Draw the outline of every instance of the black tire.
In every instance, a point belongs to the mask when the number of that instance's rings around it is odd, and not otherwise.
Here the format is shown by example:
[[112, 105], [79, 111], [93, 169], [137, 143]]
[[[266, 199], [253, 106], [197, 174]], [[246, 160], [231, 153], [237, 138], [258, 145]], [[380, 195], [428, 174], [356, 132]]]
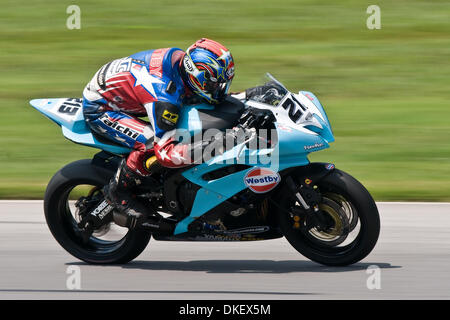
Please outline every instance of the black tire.
[[[312, 237], [306, 236], [305, 232], [301, 232], [297, 229], [293, 227], [292, 219], [286, 211], [279, 214], [279, 223], [281, 231], [290, 244], [300, 253], [311, 260], [324, 265], [333, 266], [344, 266], [353, 264], [363, 259], [371, 252], [378, 240], [380, 229], [380, 223], [379, 214], [375, 202], [365, 187], [350, 175], [340, 170], [335, 169], [317, 183], [319, 192], [332, 192], [345, 198], [354, 208], [359, 218], [359, 233], [352, 242], [341, 247], [332, 245], [326, 246], [318, 241], [311, 240]], [[293, 193], [286, 190], [280, 200], [280, 205], [288, 211], [295, 199]]]
[[91, 264], [121, 264], [129, 262], [138, 256], [146, 247], [152, 235], [146, 231], [137, 229], [133, 230], [129, 230], [123, 238], [117, 241], [107, 241], [101, 240], [91, 237], [86, 245], [75, 231], [76, 226], [68, 205], [68, 195], [73, 188], [79, 185], [91, 185], [101, 187], [107, 184], [109, 180], [115, 173], [91, 164], [91, 160], [80, 160], [69, 164], [56, 173], [51, 180], [47, 187], [44, 200], [44, 208], [46, 221], [49, 228], [54, 237], [61, 246], [72, 255], [81, 260]]

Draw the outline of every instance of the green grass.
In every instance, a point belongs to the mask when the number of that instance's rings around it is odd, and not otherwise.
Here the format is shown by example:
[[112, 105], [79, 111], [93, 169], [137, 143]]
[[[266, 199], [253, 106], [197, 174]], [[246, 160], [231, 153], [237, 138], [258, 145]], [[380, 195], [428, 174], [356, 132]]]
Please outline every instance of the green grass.
[[[113, 0], [103, 1], [42, 1], [2, 0], [0, 16], [0, 198], [42, 198], [47, 183], [55, 171], [68, 162], [93, 155], [95, 150], [73, 144], [63, 138], [59, 128], [29, 106], [28, 101], [34, 98], [79, 97], [84, 87], [99, 67], [109, 60], [147, 49], [174, 46], [185, 48], [200, 37], [208, 37], [221, 41], [232, 50], [237, 69], [232, 91], [238, 91], [258, 84], [264, 72], [269, 71], [283, 81], [292, 91], [302, 89], [316, 93], [328, 112], [337, 139], [330, 149], [312, 155], [311, 160], [332, 162], [361, 181], [378, 200], [450, 201], [450, 3], [446, 1], [316, 1], [282, 0], [220, 1], [212, 0], [190, 1], [150, 0], [129, 2]], [[382, 30], [367, 30], [366, 25], [366, 7], [375, 3], [381, 7]], [[66, 25], [66, 7], [72, 4], [80, 5], [82, 17], [81, 30], [67, 30]]]

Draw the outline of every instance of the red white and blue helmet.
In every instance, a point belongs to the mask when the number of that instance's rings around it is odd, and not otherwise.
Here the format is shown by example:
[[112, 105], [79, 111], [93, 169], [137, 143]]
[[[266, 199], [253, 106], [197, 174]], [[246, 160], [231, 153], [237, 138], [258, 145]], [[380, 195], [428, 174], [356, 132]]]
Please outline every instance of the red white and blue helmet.
[[206, 100], [209, 103], [219, 103], [227, 94], [234, 75], [234, 61], [230, 52], [226, 47], [219, 43], [210, 39], [202, 38], [188, 48], [182, 62], [185, 82], [192, 92]]

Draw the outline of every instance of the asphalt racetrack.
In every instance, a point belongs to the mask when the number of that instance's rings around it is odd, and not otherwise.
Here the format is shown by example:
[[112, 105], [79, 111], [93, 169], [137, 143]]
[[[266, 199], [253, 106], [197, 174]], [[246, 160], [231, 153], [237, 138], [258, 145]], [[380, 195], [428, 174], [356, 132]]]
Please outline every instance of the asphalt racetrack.
[[[137, 259], [127, 265], [103, 266], [93, 266], [81, 262], [64, 251], [54, 239], [45, 224], [42, 201], [0, 201], [0, 299], [212, 299], [216, 300], [235, 299], [283, 299], [450, 299], [450, 203], [378, 203], [382, 227], [379, 241], [373, 252], [361, 262], [349, 267], [325, 267], [310, 261], [298, 254], [284, 239], [256, 242], [235, 243], [221, 242], [160, 242], [151, 240], [148, 247]], [[79, 276], [75, 282], [72, 278], [75, 274]]]

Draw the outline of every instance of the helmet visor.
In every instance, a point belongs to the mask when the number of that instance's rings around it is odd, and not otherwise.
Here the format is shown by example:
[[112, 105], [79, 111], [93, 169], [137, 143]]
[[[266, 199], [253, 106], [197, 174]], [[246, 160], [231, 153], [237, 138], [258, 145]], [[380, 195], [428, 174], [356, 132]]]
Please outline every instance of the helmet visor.
[[224, 98], [228, 92], [231, 82], [231, 80], [221, 82], [217, 81], [207, 80], [206, 84], [205, 85], [205, 91], [210, 94], [212, 98], [219, 101]]

